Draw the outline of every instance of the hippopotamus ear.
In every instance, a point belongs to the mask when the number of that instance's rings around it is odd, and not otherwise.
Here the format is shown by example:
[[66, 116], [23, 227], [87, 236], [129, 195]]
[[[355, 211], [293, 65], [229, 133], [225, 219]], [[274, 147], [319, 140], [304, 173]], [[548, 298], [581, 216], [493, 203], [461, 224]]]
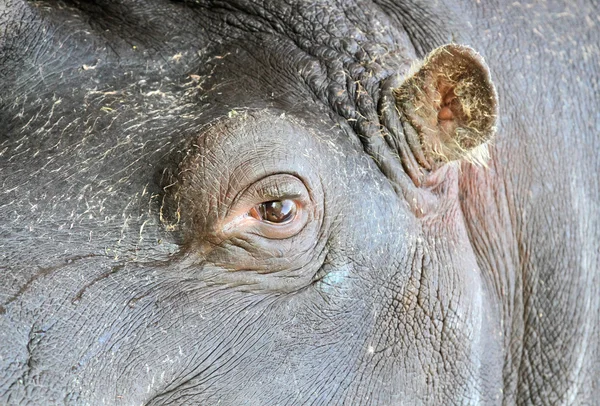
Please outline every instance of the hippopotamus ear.
[[481, 56], [469, 47], [455, 44], [450, 44], [434, 49], [421, 64], [412, 68], [402, 85], [394, 91], [397, 107], [419, 135], [419, 142], [423, 153], [429, 164], [433, 167], [437, 164], [467, 158], [478, 159], [477, 152], [482, 150], [479, 146], [491, 139], [494, 134], [497, 116], [497, 95], [486, 64]]

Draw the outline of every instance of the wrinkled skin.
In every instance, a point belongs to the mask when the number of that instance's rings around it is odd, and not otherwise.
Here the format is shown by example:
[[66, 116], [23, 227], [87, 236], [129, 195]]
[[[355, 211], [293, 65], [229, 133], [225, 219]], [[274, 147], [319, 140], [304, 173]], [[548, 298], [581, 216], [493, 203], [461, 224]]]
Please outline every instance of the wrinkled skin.
[[[590, 404], [599, 398], [600, 222], [599, 22], [594, 2], [467, 2], [378, 1], [262, 2], [248, 0], [176, 2], [163, 1], [61, 2], [6, 0], [0, 6], [0, 238], [0, 404], [375, 404]], [[407, 127], [402, 119], [382, 120], [399, 112], [382, 101], [417, 59], [449, 41], [469, 45], [484, 56], [498, 93], [498, 123], [486, 166], [462, 160], [431, 166], [406, 164], [387, 133], [402, 137]], [[292, 196], [302, 205], [303, 225], [296, 234], [243, 217], [240, 223], [228, 221], [259, 202]]]

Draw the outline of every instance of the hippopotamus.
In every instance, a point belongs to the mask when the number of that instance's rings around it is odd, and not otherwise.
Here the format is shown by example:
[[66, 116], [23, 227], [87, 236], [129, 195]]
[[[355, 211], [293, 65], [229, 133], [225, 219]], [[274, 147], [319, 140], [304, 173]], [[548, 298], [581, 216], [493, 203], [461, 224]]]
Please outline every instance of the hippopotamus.
[[5, 0], [0, 7], [0, 223], [2, 264], [0, 276], [0, 404], [139, 405], [395, 405], [592, 404], [600, 397], [600, 114], [600, 22], [594, 1], [520, 1], [328, 0], [50, 1]]

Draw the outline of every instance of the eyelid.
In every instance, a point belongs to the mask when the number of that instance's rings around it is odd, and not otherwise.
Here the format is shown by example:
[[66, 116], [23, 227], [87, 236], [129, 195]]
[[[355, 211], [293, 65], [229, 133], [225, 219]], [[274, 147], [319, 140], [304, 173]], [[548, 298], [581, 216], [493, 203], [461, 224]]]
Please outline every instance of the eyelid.
[[283, 174], [280, 176], [274, 175], [262, 179], [254, 185], [260, 184], [260, 192], [263, 197], [272, 198], [272, 200], [278, 200], [285, 198], [299, 197], [302, 193], [302, 189], [306, 189], [303, 183], [297, 178], [287, 174]]

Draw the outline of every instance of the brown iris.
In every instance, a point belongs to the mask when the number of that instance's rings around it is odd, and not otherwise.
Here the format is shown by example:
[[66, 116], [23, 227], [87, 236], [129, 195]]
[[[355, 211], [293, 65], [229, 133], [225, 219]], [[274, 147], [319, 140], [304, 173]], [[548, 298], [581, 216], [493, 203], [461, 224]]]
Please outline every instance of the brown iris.
[[292, 200], [287, 199], [285, 200], [277, 200], [264, 202], [256, 206], [250, 211], [250, 215], [258, 220], [266, 221], [271, 223], [278, 224], [286, 223], [295, 217], [297, 210], [296, 203]]

